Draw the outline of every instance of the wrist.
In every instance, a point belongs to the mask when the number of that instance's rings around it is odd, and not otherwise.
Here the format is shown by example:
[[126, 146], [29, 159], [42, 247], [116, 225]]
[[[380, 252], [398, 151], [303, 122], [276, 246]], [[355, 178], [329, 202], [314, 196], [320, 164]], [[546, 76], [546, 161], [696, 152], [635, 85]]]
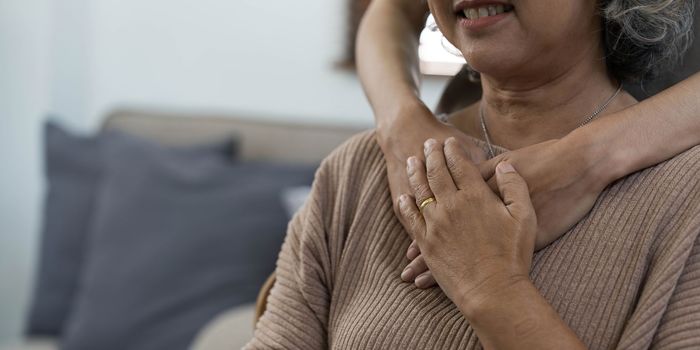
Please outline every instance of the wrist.
[[416, 111], [426, 110], [429, 111], [429, 109], [420, 98], [415, 95], [410, 94], [406, 94], [401, 97], [395, 98], [390, 107], [375, 111], [376, 127], [379, 132], [387, 132], [396, 126], [416, 118], [416, 115], [425, 115], [425, 113], [416, 113]]
[[593, 190], [600, 191], [609, 184], [626, 174], [627, 163], [630, 159], [626, 154], [626, 150], [616, 145], [616, 140], [613, 134], [607, 129], [600, 130], [591, 125], [574, 130], [562, 139], [565, 145], [573, 152], [578, 152], [581, 156], [584, 163], [587, 167], [587, 176], [590, 181]]
[[500, 276], [495, 274], [480, 283], [475, 287], [471, 287], [461, 292], [459, 302], [457, 306], [467, 319], [472, 323], [478, 322], [480, 318], [508, 300], [510, 300], [526, 288], [533, 287], [528, 275], [514, 275]]
[[431, 127], [430, 123], [439, 123], [427, 106], [419, 98], [405, 98], [398, 102], [394, 102], [394, 108], [381, 114], [377, 113], [376, 130], [379, 144], [383, 148], [394, 143], [398, 137], [405, 137], [403, 130], [408, 130], [409, 134], [417, 125], [421, 125]]

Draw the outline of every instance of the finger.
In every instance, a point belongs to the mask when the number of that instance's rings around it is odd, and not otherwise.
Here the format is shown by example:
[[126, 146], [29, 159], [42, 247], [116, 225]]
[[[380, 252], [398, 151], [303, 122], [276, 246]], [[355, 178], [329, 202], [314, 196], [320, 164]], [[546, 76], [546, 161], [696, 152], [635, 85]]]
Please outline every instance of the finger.
[[398, 219], [404, 227], [411, 238], [413, 238], [413, 233], [409, 231], [409, 227], [400, 214], [399, 199], [400, 195], [411, 191], [406, 174], [405, 163], [400, 161], [387, 161], [387, 174], [389, 182], [389, 186], [392, 198], [392, 208]]
[[437, 284], [436, 280], [434, 278], [432, 272], [428, 270], [422, 274], [417, 277], [416, 278], [414, 283], [418, 288], [422, 289], [426, 289], [431, 287]]
[[487, 180], [495, 176], [496, 168], [498, 164], [505, 160], [505, 153], [499, 155], [485, 161], [479, 164], [479, 170], [483, 179]]
[[422, 255], [421, 255], [409, 263], [403, 271], [401, 275], [401, 279], [406, 282], [414, 282], [415, 278], [428, 270], [427, 266]]
[[457, 189], [450, 174], [446, 164], [443, 148], [443, 144], [433, 139], [429, 139], [424, 143], [424, 148], [426, 163], [426, 174], [429, 186], [438, 201], [455, 192]]
[[456, 139], [451, 137], [446, 140], [444, 148], [446, 164], [457, 189], [467, 189], [473, 184], [475, 179], [481, 181], [481, 177], [478, 169], [474, 166], [465, 150], [461, 146]]
[[408, 228], [407, 230], [411, 231], [415, 239], [422, 239], [425, 235], [426, 226], [424, 219], [415, 203], [415, 199], [408, 195], [401, 195], [399, 198], [399, 203], [400, 213], [402, 220]]
[[496, 175], [497, 182], [500, 194], [506, 207], [513, 217], [517, 219], [522, 219], [534, 216], [534, 212], [527, 184], [523, 178], [519, 175], [511, 164], [506, 162], [502, 162], [497, 166]]
[[419, 248], [416, 240], [413, 240], [408, 249], [407, 250], [407, 255], [406, 255], [409, 260], [414, 260], [419, 254], [420, 256], [420, 248]]
[[409, 183], [416, 201], [415, 204], [420, 205], [425, 200], [434, 196], [434, 195], [428, 183], [424, 164], [416, 157], [413, 156], [408, 158], [407, 163], [407, 172], [409, 180]]
[[487, 181], [487, 183], [489, 187], [494, 193], [499, 194], [499, 191], [497, 182], [495, 174]]
[[465, 135], [458, 138], [459, 143], [465, 151], [471, 161], [475, 164], [479, 164], [487, 160], [487, 155], [485, 150], [477, 145], [472, 138]]

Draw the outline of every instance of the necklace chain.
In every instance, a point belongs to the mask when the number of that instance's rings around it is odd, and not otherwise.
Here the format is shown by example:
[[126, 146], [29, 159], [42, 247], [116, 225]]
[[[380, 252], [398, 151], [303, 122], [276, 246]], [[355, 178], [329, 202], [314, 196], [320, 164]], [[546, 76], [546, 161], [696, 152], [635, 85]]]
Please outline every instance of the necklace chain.
[[[589, 123], [596, 117], [606, 109], [609, 105], [618, 95], [622, 89], [622, 83], [620, 83], [618, 87], [614, 93], [600, 106], [581, 123], [576, 127], [577, 129]], [[486, 125], [484, 108], [482, 103], [479, 109], [481, 126], [484, 137], [488, 147], [489, 153], [489, 158], [493, 158], [495, 155], [495, 153], [488, 129]]]

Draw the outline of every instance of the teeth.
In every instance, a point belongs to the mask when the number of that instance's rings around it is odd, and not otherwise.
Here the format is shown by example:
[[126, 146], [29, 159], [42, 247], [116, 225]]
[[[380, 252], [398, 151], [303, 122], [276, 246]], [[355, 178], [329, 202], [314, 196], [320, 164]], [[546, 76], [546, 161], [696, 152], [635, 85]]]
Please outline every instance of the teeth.
[[506, 12], [506, 7], [501, 4], [497, 5], [490, 5], [485, 7], [465, 9], [463, 12], [464, 16], [468, 19], [475, 19], [493, 16]]

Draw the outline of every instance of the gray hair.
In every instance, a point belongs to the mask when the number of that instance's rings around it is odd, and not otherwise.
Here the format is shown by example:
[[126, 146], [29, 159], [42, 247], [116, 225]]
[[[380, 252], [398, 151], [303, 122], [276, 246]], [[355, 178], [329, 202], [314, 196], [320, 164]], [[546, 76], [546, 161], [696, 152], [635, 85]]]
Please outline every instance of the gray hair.
[[653, 80], [661, 74], [666, 72], [681, 62], [693, 39], [694, 0], [601, 0], [601, 13], [603, 20], [603, 38], [608, 70], [614, 77], [623, 81], [642, 82]]

